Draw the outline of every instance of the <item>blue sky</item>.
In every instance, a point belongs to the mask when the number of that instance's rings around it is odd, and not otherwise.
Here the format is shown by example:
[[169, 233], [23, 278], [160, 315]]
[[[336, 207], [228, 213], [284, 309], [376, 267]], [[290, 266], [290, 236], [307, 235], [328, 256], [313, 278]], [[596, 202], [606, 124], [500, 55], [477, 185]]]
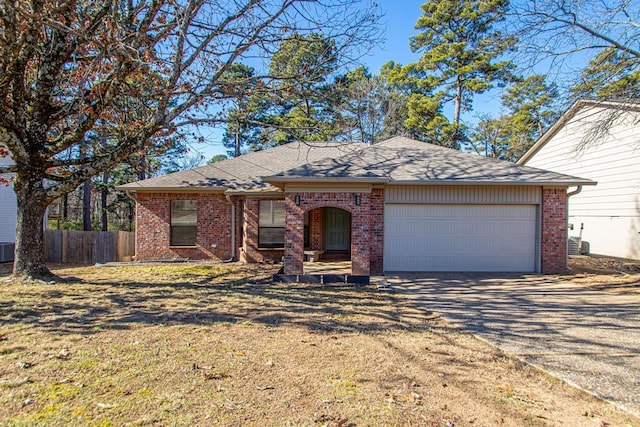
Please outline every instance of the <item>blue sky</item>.
[[384, 27], [386, 41], [385, 45], [381, 46], [363, 60], [372, 73], [377, 73], [382, 65], [390, 60], [404, 64], [415, 61], [419, 58], [418, 54], [412, 53], [409, 47], [409, 39], [418, 32], [413, 28], [421, 13], [420, 7], [424, 2], [424, 0], [379, 0], [377, 3], [383, 11], [385, 15], [382, 19], [382, 23]]
[[[381, 21], [383, 28], [385, 42], [379, 46], [361, 60], [373, 74], [377, 74], [383, 64], [391, 60], [398, 63], [405, 64], [417, 61], [421, 55], [412, 53], [409, 46], [409, 38], [418, 32], [413, 28], [421, 13], [420, 7], [426, 0], [375, 0], [384, 14]], [[207, 161], [216, 154], [226, 154], [226, 150], [222, 145], [222, 138], [223, 130], [218, 129], [204, 135], [207, 143], [192, 145], [192, 154], [202, 154]], [[499, 91], [493, 91], [477, 97], [474, 102], [474, 111], [467, 114], [462, 118], [468, 122], [474, 120], [478, 113], [485, 113], [498, 114], [500, 106]], [[446, 105], [444, 111], [446, 115], [450, 116], [452, 107]]]
[[[382, 21], [385, 42], [379, 46], [368, 55], [362, 58], [362, 62], [366, 65], [373, 74], [378, 73], [382, 65], [390, 60], [404, 64], [416, 61], [420, 55], [412, 53], [409, 47], [409, 38], [417, 33], [414, 27], [417, 20], [421, 13], [420, 6], [426, 0], [375, 0], [384, 14]], [[222, 130], [215, 130], [205, 135], [206, 143], [192, 145], [191, 154], [202, 154], [207, 161], [216, 154], [226, 154], [226, 150], [222, 145]]]

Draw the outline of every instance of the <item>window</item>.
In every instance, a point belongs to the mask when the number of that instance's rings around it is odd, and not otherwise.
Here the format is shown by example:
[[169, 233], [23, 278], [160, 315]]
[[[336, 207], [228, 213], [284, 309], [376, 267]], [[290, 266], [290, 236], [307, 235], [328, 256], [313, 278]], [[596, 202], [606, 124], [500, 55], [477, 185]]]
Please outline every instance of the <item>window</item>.
[[285, 204], [284, 200], [261, 200], [259, 207], [259, 219], [258, 246], [261, 248], [280, 248], [284, 247], [285, 224]]
[[170, 246], [196, 246], [197, 206], [197, 201], [193, 200], [173, 200], [171, 203], [171, 227]]

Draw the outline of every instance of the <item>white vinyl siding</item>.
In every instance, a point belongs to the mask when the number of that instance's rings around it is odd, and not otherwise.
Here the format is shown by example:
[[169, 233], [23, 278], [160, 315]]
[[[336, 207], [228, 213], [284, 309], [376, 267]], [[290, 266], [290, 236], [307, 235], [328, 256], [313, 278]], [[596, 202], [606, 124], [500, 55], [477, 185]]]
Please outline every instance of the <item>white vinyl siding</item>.
[[581, 239], [589, 243], [591, 253], [628, 258], [640, 259], [640, 113], [618, 111], [618, 121], [605, 133], [592, 142], [584, 145], [585, 137], [604, 114], [611, 114], [611, 110], [604, 110], [599, 107], [585, 107], [575, 117], [570, 120], [554, 135], [527, 161], [525, 165], [598, 181], [598, 186], [585, 186], [580, 194], [573, 196], [569, 199], [569, 222], [575, 228], [569, 232], [570, 236], [579, 236], [581, 224], [585, 225]]
[[385, 188], [385, 203], [423, 203], [438, 204], [442, 203], [449, 204], [453, 203], [460, 204], [539, 204], [541, 197], [540, 187], [533, 186], [430, 186], [390, 185]]
[[409, 204], [386, 204], [385, 212], [384, 271], [481, 271], [504, 272], [536, 272], [537, 234], [537, 205], [463, 205]]

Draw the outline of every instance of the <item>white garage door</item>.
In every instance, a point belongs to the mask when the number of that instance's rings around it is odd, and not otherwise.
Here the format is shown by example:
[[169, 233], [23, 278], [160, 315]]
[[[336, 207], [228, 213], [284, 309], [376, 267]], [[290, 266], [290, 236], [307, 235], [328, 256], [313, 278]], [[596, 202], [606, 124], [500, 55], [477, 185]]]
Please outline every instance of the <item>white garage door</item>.
[[532, 272], [536, 270], [536, 207], [532, 205], [444, 205], [386, 204], [385, 211], [384, 271], [481, 271], [504, 272]]

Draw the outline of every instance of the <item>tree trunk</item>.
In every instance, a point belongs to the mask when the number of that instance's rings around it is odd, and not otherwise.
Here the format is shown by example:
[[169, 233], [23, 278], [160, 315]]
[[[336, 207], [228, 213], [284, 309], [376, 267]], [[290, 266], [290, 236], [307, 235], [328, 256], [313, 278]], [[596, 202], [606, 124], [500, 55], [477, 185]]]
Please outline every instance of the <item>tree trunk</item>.
[[109, 180], [109, 171], [107, 170], [103, 172], [102, 182], [101, 197], [101, 204], [100, 208], [101, 212], [101, 217], [102, 231], [108, 231], [108, 217], [107, 213], [108, 193], [108, 189], [107, 185]]
[[62, 209], [62, 217], [64, 221], [68, 220], [68, 194], [64, 194], [63, 196]]
[[44, 230], [43, 224], [47, 204], [44, 198], [44, 190], [41, 177], [18, 175], [15, 182], [15, 188], [18, 206], [14, 271], [15, 275], [23, 275], [36, 278], [47, 278], [53, 276], [45, 264]]
[[462, 82], [459, 76], [457, 83], [455, 100], [454, 101], [454, 115], [453, 120], [454, 128], [454, 132], [452, 136], [453, 142], [453, 148], [459, 148], [460, 132], [459, 133], [462, 98]]
[[238, 124], [236, 129], [235, 136], [235, 157], [239, 157], [241, 155], [240, 138], [240, 125]]
[[83, 196], [82, 211], [83, 217], [83, 231], [92, 231], [91, 216], [91, 180], [86, 180], [83, 184]]
[[138, 180], [142, 180], [146, 179], [147, 164], [146, 159], [146, 153], [142, 153], [140, 157], [138, 164]]
[[128, 231], [134, 231], [135, 212], [133, 203], [129, 203], [131, 204], [128, 204], [128, 223], [129, 221], [128, 227]]

